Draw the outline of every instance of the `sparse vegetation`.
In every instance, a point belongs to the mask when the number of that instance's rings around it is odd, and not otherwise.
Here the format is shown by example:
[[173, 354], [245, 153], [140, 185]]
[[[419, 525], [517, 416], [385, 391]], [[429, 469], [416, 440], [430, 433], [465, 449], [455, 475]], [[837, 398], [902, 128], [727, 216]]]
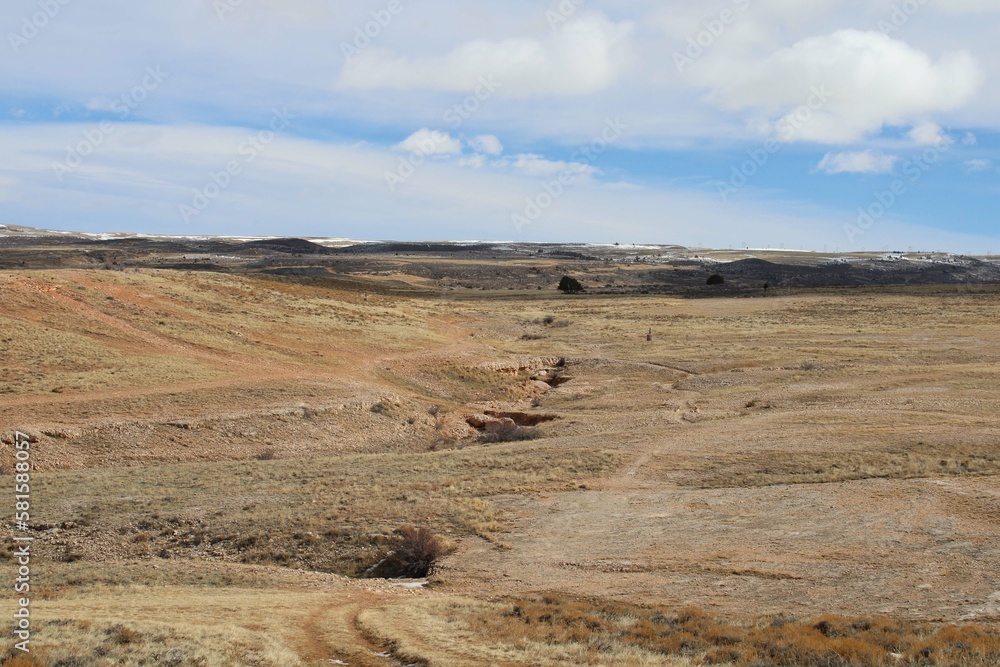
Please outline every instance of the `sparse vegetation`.
[[[372, 632], [395, 645], [399, 656], [412, 662], [432, 657], [446, 664], [451, 654], [473, 655], [477, 665], [502, 659], [519, 664], [543, 665], [574, 664], [630, 666], [661, 664], [720, 665], [734, 667], [994, 667], [1000, 660], [1000, 629], [989, 625], [949, 625], [876, 617], [825, 615], [809, 619], [778, 617], [723, 619], [691, 607], [679, 610], [553, 594], [498, 602], [480, 602], [469, 600], [423, 601], [368, 615], [363, 619]], [[409, 622], [440, 628], [435, 643], [393, 630]], [[462, 634], [450, 635], [447, 628], [463, 628]]]
[[[540, 447], [498, 447], [450, 450], [417, 454], [358, 455], [306, 460], [283, 459], [217, 464], [199, 464], [39, 474], [35, 483], [40, 497], [75, 498], [71, 506], [47, 506], [37, 513], [40, 526], [71, 526], [54, 533], [39, 534], [40, 541], [67, 549], [72, 545], [73, 560], [100, 568], [100, 556], [109, 552], [128, 558], [204, 558], [360, 575], [395, 539], [387, 537], [401, 524], [415, 521], [435, 532], [496, 538], [502, 515], [489, 499], [494, 495], [563, 488], [580, 477], [596, 475], [617, 465], [618, 455], [594, 450], [562, 451]], [[208, 517], [198, 508], [215, 507]]]
[[[809, 453], [805, 452], [765, 452], [700, 461], [678, 462], [685, 473], [678, 483], [706, 488], [753, 487], [792, 484], [817, 484], [869, 479], [905, 479], [1000, 475], [1000, 451], [991, 446], [937, 446], [921, 442], [907, 446], [857, 451]], [[767, 406], [754, 403], [753, 409], [761, 409]]]

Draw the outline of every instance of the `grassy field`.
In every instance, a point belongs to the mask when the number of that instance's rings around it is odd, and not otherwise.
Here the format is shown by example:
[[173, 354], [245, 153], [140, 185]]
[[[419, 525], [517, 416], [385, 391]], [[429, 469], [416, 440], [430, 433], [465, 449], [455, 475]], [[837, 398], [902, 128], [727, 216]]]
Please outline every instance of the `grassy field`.
[[[428, 280], [397, 273], [380, 279], [410, 280], [424, 291], [368, 289], [346, 281], [145, 270], [135, 271], [24, 271], [0, 275], [0, 312], [11, 325], [0, 338], [3, 368], [0, 466], [11, 471], [14, 427], [33, 437], [33, 534], [36, 538], [36, 665], [312, 665], [338, 659], [353, 665], [427, 664], [764, 665], [996, 665], [995, 624], [1000, 617], [1000, 412], [998, 314], [1000, 291], [991, 286], [820, 290], [762, 298], [685, 300], [658, 296], [563, 296], [547, 290], [432, 292]], [[406, 524], [430, 528], [450, 551], [423, 589], [353, 579], [384, 556]], [[4, 577], [14, 571], [5, 546]]]

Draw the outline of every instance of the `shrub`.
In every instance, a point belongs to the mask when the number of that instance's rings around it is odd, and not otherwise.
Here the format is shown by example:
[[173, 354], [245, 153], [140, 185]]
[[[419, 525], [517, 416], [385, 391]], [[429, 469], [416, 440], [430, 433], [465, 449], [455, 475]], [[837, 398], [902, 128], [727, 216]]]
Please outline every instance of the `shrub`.
[[557, 288], [564, 293], [571, 294], [582, 293], [584, 289], [583, 285], [575, 278], [568, 276], [563, 276]]
[[533, 440], [541, 437], [541, 430], [535, 427], [524, 427], [518, 426], [510, 430], [494, 433], [484, 433], [479, 438], [479, 442], [485, 444], [502, 443]]
[[707, 279], [707, 285], [712, 286], [716, 286], [725, 284], [725, 280], [723, 276], [719, 274], [714, 274]]
[[403, 526], [397, 530], [392, 550], [388, 551], [377, 564], [367, 570], [365, 575], [374, 578], [422, 578], [432, 574], [436, 568], [437, 561], [451, 551], [450, 546], [425, 527]]

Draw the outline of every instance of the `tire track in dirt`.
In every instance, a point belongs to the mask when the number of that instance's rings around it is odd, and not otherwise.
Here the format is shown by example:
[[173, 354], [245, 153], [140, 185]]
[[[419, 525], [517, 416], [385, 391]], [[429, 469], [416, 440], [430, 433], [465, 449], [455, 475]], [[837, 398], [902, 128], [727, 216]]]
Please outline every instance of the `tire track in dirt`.
[[320, 660], [327, 664], [334, 660], [339, 660], [353, 667], [392, 667], [400, 663], [382, 655], [384, 650], [370, 641], [360, 627], [358, 616], [367, 609], [376, 607], [390, 600], [370, 592], [355, 592], [338, 601], [314, 609], [304, 621], [301, 631], [302, 658], [306, 660]]

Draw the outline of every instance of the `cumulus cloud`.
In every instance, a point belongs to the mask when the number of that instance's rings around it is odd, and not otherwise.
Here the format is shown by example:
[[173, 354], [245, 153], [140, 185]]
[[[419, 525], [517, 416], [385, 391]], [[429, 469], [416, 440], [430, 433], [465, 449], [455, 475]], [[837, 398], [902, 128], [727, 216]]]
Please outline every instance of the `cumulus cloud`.
[[936, 123], [930, 122], [926, 122], [917, 125], [912, 128], [908, 135], [912, 140], [921, 145], [935, 146], [952, 143], [952, 139], [946, 136], [942, 128]]
[[[721, 107], [734, 110], [756, 107], [788, 114], [779, 120], [779, 126], [794, 119], [795, 110], [808, 103], [811, 107], [808, 121], [796, 125], [795, 139], [828, 143], [846, 143], [858, 141], [888, 125], [917, 125], [932, 114], [959, 108], [972, 100], [983, 81], [983, 74], [975, 58], [968, 51], [947, 52], [935, 62], [926, 54], [903, 42], [874, 31], [843, 30], [824, 36], [807, 38], [761, 59], [718, 59], [702, 70], [702, 82], [712, 88], [711, 100]], [[829, 90], [828, 99], [818, 99], [814, 92], [819, 89]]]
[[416, 152], [428, 155], [455, 155], [462, 153], [462, 146], [460, 141], [452, 137], [450, 133], [424, 128], [415, 132], [394, 147], [394, 150], [402, 152]]
[[502, 154], [504, 149], [502, 144], [496, 136], [492, 135], [480, 135], [469, 141], [469, 147], [478, 152], [496, 156]]
[[816, 167], [816, 171], [832, 175], [848, 173], [857, 174], [875, 174], [892, 172], [898, 160], [896, 156], [880, 154], [872, 150], [855, 152], [835, 152], [827, 153]]
[[482, 84], [483, 79], [495, 80], [503, 93], [517, 95], [555, 94], [575, 95], [599, 92], [615, 82], [627, 62], [627, 41], [633, 27], [631, 22], [614, 23], [601, 14], [590, 14], [567, 24], [544, 39], [525, 37], [494, 41], [481, 39], [460, 44], [443, 56], [411, 57], [383, 49], [369, 48], [345, 64], [336, 83], [342, 89], [387, 89], [404, 90], [421, 89], [452, 92], [470, 92]]

